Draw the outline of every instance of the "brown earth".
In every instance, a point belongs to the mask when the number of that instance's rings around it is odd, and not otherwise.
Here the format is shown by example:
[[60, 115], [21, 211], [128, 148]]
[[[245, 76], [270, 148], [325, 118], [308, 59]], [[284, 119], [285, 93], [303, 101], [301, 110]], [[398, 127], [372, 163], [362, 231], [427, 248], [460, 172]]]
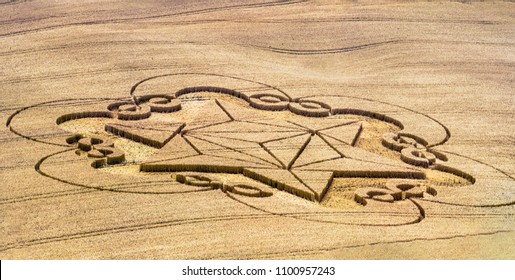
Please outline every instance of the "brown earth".
[[502, 1], [273, 1], [91, 1], [9, 1], [1, 3], [0, 28], [0, 116], [5, 125], [0, 128], [0, 237], [0, 259], [476, 259], [513, 259], [515, 255], [514, 75], [515, 65], [515, 4]]

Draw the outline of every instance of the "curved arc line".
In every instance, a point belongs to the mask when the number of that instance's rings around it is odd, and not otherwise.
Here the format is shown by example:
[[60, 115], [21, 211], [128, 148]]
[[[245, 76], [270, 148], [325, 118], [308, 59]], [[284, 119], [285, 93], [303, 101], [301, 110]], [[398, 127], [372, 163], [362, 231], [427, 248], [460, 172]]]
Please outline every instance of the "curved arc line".
[[[290, 218], [298, 220], [309, 221], [327, 224], [331, 224], [348, 225], [357, 226], [378, 227], [382, 227], [403, 226], [416, 224], [421, 222], [422, 220], [420, 216], [414, 220], [409, 222], [396, 224], [386, 224], [382, 225], [378, 224], [370, 224], [350, 223], [330, 221], [316, 220], [316, 219], [300, 217], [297, 215], [301, 215], [304, 213], [295, 214], [297, 213], [280, 213], [274, 212], [257, 207], [240, 200], [233, 196], [232, 194], [226, 193], [227, 196], [236, 202], [255, 210], [268, 214], [281, 217]], [[382, 211], [378, 213], [383, 213]], [[407, 213], [410, 214], [412, 213]]]
[[132, 86], [130, 91], [130, 95], [134, 102], [137, 103], [137, 98], [136, 100], [135, 92], [138, 86], [148, 81], [160, 78], [166, 77], [170, 77], [184, 75], [201, 75], [227, 78], [244, 81], [262, 85], [271, 88], [280, 92], [283, 94], [291, 101], [292, 99], [289, 95], [280, 89], [274, 86], [269, 85], [264, 83], [255, 81], [248, 79], [231, 76], [219, 74], [209, 73], [201, 73], [187, 72], [185, 73], [171, 73], [158, 75], [149, 77], [141, 80]]
[[[83, 184], [71, 182], [51, 175], [41, 170], [41, 165], [48, 159], [54, 156], [58, 155], [75, 150], [75, 148], [70, 148], [47, 155], [42, 158], [35, 164], [34, 168], [36, 172], [43, 176], [65, 184], [71, 185], [79, 187], [101, 191], [105, 191], [119, 193], [142, 194], [170, 194], [185, 193], [183, 192], [143, 192], [131, 191], [115, 189], [109, 189], [109, 186], [91, 186]], [[211, 189], [207, 189], [203, 190], [197, 190], [198, 192], [207, 191], [211, 191]]]
[[[439, 146], [444, 144], [449, 140], [451, 136], [451, 132], [450, 131], [443, 123], [432, 117], [427, 114], [419, 112], [409, 108], [399, 105], [394, 104], [387, 102], [368, 98], [351, 96], [335, 95], [323, 95], [323, 97], [349, 98], [362, 100], [384, 104], [400, 108], [411, 112], [417, 114], [421, 115], [435, 122], [445, 130], [446, 136], [440, 141], [436, 143], [427, 145], [428, 148]], [[310, 96], [306, 96], [300, 97], [297, 99], [310, 98], [314, 98], [319, 97], [321, 96], [311, 95]], [[401, 127], [402, 130], [405, 127]], [[374, 117], [369, 116], [372, 118]]]

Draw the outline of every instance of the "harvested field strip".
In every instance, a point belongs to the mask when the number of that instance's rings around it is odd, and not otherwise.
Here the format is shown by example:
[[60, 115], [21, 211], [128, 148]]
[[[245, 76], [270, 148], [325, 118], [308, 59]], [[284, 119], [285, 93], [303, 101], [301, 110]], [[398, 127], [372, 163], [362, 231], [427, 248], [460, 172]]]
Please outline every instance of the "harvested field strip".
[[300, 182], [307, 188], [312, 192], [315, 194], [315, 199], [316, 197], [316, 192], [300, 178], [296, 175], [293, 171], [289, 170], [290, 175], [291, 174]]
[[[425, 179], [425, 173], [420, 171], [403, 172], [391, 171], [374, 172], [366, 171], [335, 171], [335, 177], [350, 178], [395, 178], [418, 179]], [[306, 170], [310, 169], [303, 169]]]
[[476, 162], [489, 167], [501, 173], [507, 177], [515, 181], [515, 177], [512, 176], [506, 172], [494, 166], [483, 161], [478, 160], [468, 156], [463, 155], [458, 153], [452, 152], [446, 150], [442, 150], [446, 153], [451, 154], [465, 158]]
[[0, 34], [0, 37], [9, 37], [23, 35], [37, 32], [53, 30], [68, 27], [78, 26], [85, 25], [83, 26], [106, 24], [129, 22], [140, 20], [145, 20], [178, 16], [183, 16], [192, 15], [215, 12], [243, 9], [278, 6], [294, 4], [305, 2], [307, 0], [279, 0], [253, 4], [246, 4], [227, 6], [216, 8], [210, 8], [166, 14], [140, 17], [123, 18], [88, 21], [54, 25], [44, 27], [22, 30]]
[[[164, 21], [152, 22], [155, 24], [188, 24], [205, 23], [224, 22], [247, 23], [276, 24], [321, 23], [335, 23], [358, 22], [374, 23], [378, 22], [403, 23], [425, 23], [448, 24], [491, 25], [499, 25], [509, 23], [508, 21], [484, 20], [456, 19], [446, 19], [440, 18], [436, 19], [426, 18], [413, 18], [387, 17], [363, 15], [364, 16], [348, 16], [335, 18], [329, 17], [325, 18], [313, 17], [302, 18], [298, 19], [294, 18], [282, 19], [247, 19], [243, 20], [235, 19], [206, 19], [186, 20]], [[56, 17], [54, 16], [50, 17], [26, 18], [0, 21], [0, 24], [11, 23], [24, 23], [36, 20], [40, 21]], [[431, 40], [418, 39], [420, 40], [405, 40], [408, 42], [418, 41], [427, 42], [431, 42]], [[16, 2], [26, 2], [31, 0], [21, 0]], [[489, 42], [477, 42], [484, 44], [492, 44]], [[295, 4], [291, 2], [289, 3], [283, 3], [282, 5]], [[456, 42], [460, 43], [460, 41], [450, 40], [450, 42]], [[61, 17], [69, 16], [69, 14], [64, 14]], [[297, 1], [297, 3], [305, 2], [307, 1]], [[281, 4], [277, 4], [274, 6], [281, 6]], [[501, 45], [506, 43], [497, 43]]]
[[254, 45], [252, 47], [283, 54], [300, 55], [317, 55], [332, 54], [345, 53], [365, 49], [389, 44], [403, 42], [399, 40], [391, 40], [389, 41], [380, 42], [367, 44], [339, 48], [327, 49], [301, 50], [299, 49], [287, 49], [271, 47], [265, 47]]
[[281, 166], [280, 167], [284, 169], [286, 169], [287, 168], [285, 164], [276, 156], [263, 144], [265, 143], [260, 143], [259, 145], [271, 156], [278, 162], [279, 162]]
[[232, 117], [231, 115], [220, 103], [219, 101], [215, 99], [216, 104], [221, 108], [224, 113], [228, 116], [231, 121], [235, 120], [234, 119], [233, 115]]
[[466, 207], [483, 208], [493, 208], [510, 206], [515, 205], [515, 201], [508, 202], [499, 204], [492, 204], [476, 205], [468, 204], [456, 203], [441, 201], [437, 200], [419, 199], [427, 202], [449, 205]]
[[[206, 46], [206, 45], [221, 46], [222, 45], [200, 42], [192, 43], [187, 41], [181, 42], [170, 40], [114, 40], [112, 41], [95, 41], [87, 42], [67, 43], [56, 46], [41, 48], [28, 48], [2, 52], [0, 52], [0, 56], [10, 56], [46, 52], [61, 51], [71, 49], [91, 48], [108, 46], [145, 45], [159, 45], [168, 46], [173, 44], [190, 45], [199, 45]], [[439, 39], [441, 40], [396, 40], [391, 42], [402, 43], [407, 45], [411, 43], [428, 44], [462, 44], [481, 45], [512, 46], [512, 44], [499, 42], [458, 41]], [[238, 46], [246, 48], [258, 48], [264, 50], [269, 50], [270, 46], [263, 46], [247, 44], [237, 44]], [[211, 20], [201, 21], [195, 20], [188, 23], [195, 24], [206, 22], [237, 22], [239, 21], [225, 20]], [[241, 90], [249, 91], [260, 90], [259, 88], [251, 89], [242, 88]], [[185, 24], [185, 22], [170, 22], [169, 24]], [[331, 49], [336, 51], [347, 48], [345, 47]], [[508, 68], [511, 64], [507, 63]], [[241, 89], [236, 89], [234, 90], [238, 91]]]
[[315, 161], [314, 161], [304, 164], [300, 165], [296, 165], [295, 168], [296, 169], [300, 168], [314, 164], [325, 162], [331, 161], [342, 157], [333, 157], [335, 158], [331, 158]]
[[287, 169], [290, 171], [295, 162], [297, 160], [311, 140], [311, 134], [306, 140], [305, 142], [300, 148], [293, 158], [288, 164]]
[[[71, 99], [57, 100], [44, 102], [21, 108], [9, 116], [6, 122], [6, 127], [12, 132], [18, 136], [28, 140], [44, 144], [63, 147], [69, 147], [69, 145], [60, 144], [41, 140], [37, 139], [36, 136], [32, 136], [26, 135], [14, 129], [11, 125], [12, 121], [16, 118], [17, 115], [27, 110], [38, 107], [48, 107], [69, 106], [70, 101], [72, 105], [75, 104], [79, 105], [83, 102], [95, 104], [106, 101], [115, 100], [120, 100], [120, 98], [86, 98], [82, 99], [78, 99]], [[53, 134], [57, 136], [62, 134]]]
[[[322, 135], [318, 132], [316, 132], [316, 134], [319, 138], [323, 140], [327, 146], [331, 147], [331, 149], [341, 156], [342, 158], [346, 156], [337, 149], [330, 143], [324, 138], [326, 137]], [[357, 135], [355, 139], [359, 138], [358, 137], [358, 135]], [[354, 146], [353, 144], [352, 146]]]
[[[396, 165], [384, 163], [385, 162], [379, 162], [371, 160], [366, 160], [357, 158], [349, 157], [346, 156], [346, 158], [347, 158], [363, 162], [372, 163], [380, 164], [386, 166], [396, 167]], [[416, 172], [421, 173], [420, 169], [415, 167], [410, 166], [406, 166], [405, 168], [414, 171], [412, 172]]]
[[[145, 194], [165, 194], [168, 192], [152, 192], [146, 191], [140, 192], [121, 189], [113, 189], [109, 187], [97, 186], [93, 186], [77, 183], [71, 182], [48, 174], [41, 170], [41, 167], [47, 159], [57, 155], [75, 150], [75, 148], [71, 148], [73, 149], [68, 149], [51, 154], [44, 157], [39, 160], [34, 167], [36, 171], [41, 175], [46, 177], [57, 181], [63, 183], [73, 186], [91, 189], [101, 191], [115, 192], [122, 193]], [[177, 192], [169, 192], [172, 194]]]
[[54, 143], [41, 140], [35, 138], [31, 136], [27, 136], [22, 134], [15, 130], [11, 127], [9, 127], [10, 131], [18, 136], [31, 141], [39, 143], [45, 144], [62, 147], [69, 147], [69, 145], [59, 144]]
[[[240, 139], [236, 138], [223, 135], [217, 135], [218, 138], [221, 138], [231, 140], [235, 140], [242, 141], [250, 143], [260, 144], [260, 142], [258, 141], [253, 141], [242, 139]], [[196, 133], [193, 135], [197, 134], [198, 135], [202, 135], [202, 133]], [[210, 132], [209, 134], [211, 134]]]
[[102, 102], [109, 101], [116, 101], [125, 100], [128, 98], [69, 98], [71, 99], [66, 99], [47, 101], [20, 108], [15, 112], [9, 116], [6, 122], [6, 126], [9, 127], [13, 119], [20, 113], [29, 109], [40, 107], [44, 107], [42, 108], [48, 107], [50, 108], [55, 107], [75, 105], [79, 105], [98, 104]]
[[288, 120], [287, 122], [294, 125], [299, 127], [300, 128], [305, 130], [310, 133], [312, 133], [312, 129], [311, 129], [307, 127]]
[[[323, 134], [324, 137], [327, 137], [339, 142], [339, 143], [344, 144], [349, 144], [342, 141], [341, 140], [329, 135]], [[359, 137], [359, 135], [356, 136], [358, 137], [354, 138], [357, 140]], [[354, 146], [353, 144], [352, 146]]]
[[148, 70], [169, 70], [178, 66], [175, 64], [169, 64], [171, 65], [154, 66], [150, 65], [145, 67], [140, 67], [136, 69], [132, 67], [124, 67], [113, 69], [99, 69], [95, 70], [81, 71], [69, 72], [65, 74], [60, 74], [56, 73], [37, 76], [21, 77], [10, 79], [4, 79], [0, 80], [0, 84], [15, 84], [35, 82], [50, 81], [55, 81], [70, 78], [88, 76], [97, 75], [101, 76], [107, 74], [121, 73], [140, 72]]
[[434, 167], [434, 169], [440, 171], [452, 174], [459, 177], [463, 178], [467, 180], [472, 184], [476, 183], [476, 179], [471, 175], [465, 172], [458, 169], [441, 164], [436, 164]]
[[191, 146], [199, 155], [203, 155], [203, 152], [201, 151], [192, 143], [191, 142], [186, 136], [182, 135], [180, 136], [185, 140], [187, 144]]
[[[273, 124], [264, 122], [256, 121], [249, 121], [244, 120], [241, 122], [244, 122], [256, 124], [266, 125], [276, 127], [284, 128], [288, 129], [292, 129], [293, 128], [285, 125], [275, 124]], [[307, 131], [310, 130], [304, 127], [301, 127], [302, 129]], [[297, 126], [299, 125], [294, 124]]]
[[218, 125], [230, 122], [231, 121], [225, 121], [221, 122], [213, 123], [190, 129], [187, 128], [182, 130], [181, 134], [183, 135], [188, 132], [197, 131], [195, 130], [203, 129], [209, 127]]
[[19, 4], [30, 1], [33, 1], [31, 0], [6, 0], [8, 1], [2, 2], [1, 1], [0, 6], [14, 5]]
[[[246, 255], [240, 258], [243, 259], [254, 260], [257, 259], [267, 259], [280, 258], [282, 259], [293, 256], [301, 256], [320, 255], [320, 253], [325, 253], [333, 251], [347, 249], [368, 247], [377, 245], [390, 244], [400, 244], [411, 243], [419, 241], [427, 241], [450, 240], [464, 238], [468, 237], [485, 236], [489, 236], [501, 233], [510, 233], [515, 232], [510, 230], [497, 230], [499, 231], [486, 232], [469, 234], [459, 235], [454, 235], [445, 237], [427, 238], [422, 238], [404, 239], [392, 241], [380, 242], [374, 242], [356, 245], [339, 246], [322, 248], [318, 249], [305, 249], [299, 250], [283, 251], [275, 253], [269, 253], [261, 254], [256, 257], [256, 254], [250, 255]], [[211, 259], [218, 259], [219, 257], [215, 256]]]
[[16, 106], [5, 110], [15, 110], [16, 112], [12, 114], [17, 114], [22, 111], [33, 108], [37, 107], [44, 108], [55, 108], [71, 106], [77, 105], [75, 106], [93, 105], [100, 104], [106, 101], [127, 101], [130, 99], [126, 97], [119, 98], [77, 98], [63, 99], [44, 102], [35, 104], [28, 106]]
[[[222, 145], [203, 138], [198, 136], [190, 135], [190, 137], [200, 140], [205, 141], [209, 143], [220, 147], [220, 149], [214, 149], [204, 150], [203, 152], [204, 154], [208, 154], [211, 152], [215, 151], [219, 151], [230, 150], [256, 159], [259, 160], [263, 161], [275, 166], [280, 167], [280, 165], [276, 162], [271, 162], [268, 160], [240, 150], [235, 149], [231, 147]], [[259, 163], [261, 162], [257, 161], [253, 163]]]
[[[428, 143], [427, 147], [430, 148], [442, 145], [448, 141], [451, 136], [450, 130], [441, 122], [425, 113], [414, 110], [401, 105], [393, 104], [388, 102], [366, 98], [353, 96], [344, 96], [347, 98], [377, 102], [378, 103], [400, 108], [407, 111], [417, 114], [421, 115], [427, 118], [441, 126], [445, 131], [446, 135], [443, 139], [438, 142], [434, 143]], [[336, 109], [336, 112], [332, 112], [337, 115], [338, 111], [341, 114], [363, 114], [366, 116], [388, 122], [392, 123], [402, 129], [404, 129], [404, 125], [400, 122], [391, 118], [387, 118], [383, 115], [370, 114], [372, 112], [359, 111], [355, 111], [351, 112], [344, 110], [340, 110]], [[337, 97], [341, 98], [341, 95], [325, 95], [328, 97]], [[303, 99], [317, 97], [312, 95], [313, 96], [306, 96], [300, 97]]]
[[358, 109], [344, 108], [335, 108], [331, 110], [331, 114], [336, 115], [342, 114], [345, 115], [347, 114], [364, 116], [394, 124], [395, 125], [402, 129], [404, 128], [404, 125], [399, 121], [393, 118], [387, 116], [383, 114], [373, 112], [365, 110]]
[[[27, 196], [16, 197], [7, 199], [0, 199], [0, 205], [24, 202], [42, 199], [47, 199], [61, 197], [66, 196], [77, 195], [99, 191], [95, 189], [86, 190], [82, 189], [75, 189], [77, 190], [72, 190], [53, 192], [44, 193], [31, 195]], [[168, 180], [164, 181], [152, 181], [140, 182], [121, 184], [112, 184], [101, 187], [105, 188], [110, 188], [120, 190], [135, 188], [149, 187], [159, 185], [165, 185], [173, 183], [173, 181]], [[210, 190], [204, 189], [197, 190], [186, 191], [176, 192], [172, 191], [159, 193], [165, 195], [170, 195], [187, 193], [208, 191]]]
[[187, 159], [188, 158], [194, 157], [199, 155], [201, 154], [196, 154], [198, 155], [190, 155], [181, 157], [177, 157], [167, 158], [157, 160], [149, 161], [145, 161], [145, 164], [151, 164], [155, 163], [164, 162], [171, 160]]
[[[188, 134], [186, 135], [192, 135], [193, 133], [188, 133], [194, 130], [194, 134], [194, 135], [211, 134], [228, 134], [230, 133], [235, 134], [242, 133], [242, 131], [227, 130], [209, 131], [203, 131], [197, 132], [197, 130], [212, 126], [219, 124], [219, 123], [211, 125], [204, 127], [191, 129], [186, 131]], [[249, 133], [254, 133], [257, 135], [264, 133], [271, 132], [267, 130], [262, 130], [260, 131], [256, 131], [246, 132]], [[291, 132], [297, 132], [297, 130], [275, 130], [272, 132], [282, 132], [286, 133]], [[287, 136], [289, 137], [284, 137], [286, 138], [290, 138], [293, 136]], [[271, 140], [276, 142], [276, 139]], [[270, 141], [265, 141], [268, 142], [272, 142]], [[305, 134], [305, 131], [304, 133], [301, 134]]]
[[[278, 138], [266, 141], [261, 142], [258, 144], [266, 144], [272, 142], [279, 141], [287, 139], [294, 138], [304, 135], [308, 135], [309, 132], [305, 131], [307, 132], [302, 132], [298, 134], [296, 134], [289, 136]], [[287, 148], [283, 146], [283, 148], [279, 148], [279, 150], [281, 149], [285, 149]], [[287, 131], [285, 132], [289, 132], [291, 131]]]
[[[52, 138], [62, 136], [66, 136], [70, 134], [71, 133], [65, 132], [64, 131], [60, 133], [39, 134], [34, 134], [29, 137], [36, 139], [37, 140], [44, 141], [39, 139]], [[28, 139], [28, 138], [21, 135], [22, 134], [17, 132], [10, 130], [17, 135], [18, 135], [18, 137], [14, 137], [4, 138], [0, 139], [0, 142], [7, 142], [18, 141], [21, 139]]]
[[268, 217], [270, 215], [235, 215], [233, 216], [217, 216], [201, 218], [183, 219], [163, 221], [141, 224], [102, 229], [82, 232], [74, 233], [58, 236], [34, 239], [20, 242], [6, 244], [0, 247], [0, 251], [4, 251], [12, 249], [20, 248], [44, 244], [48, 243], [52, 243], [70, 240], [86, 238], [97, 236], [143, 230], [148, 230], [165, 227], [177, 226], [189, 224], [204, 223], [237, 220], [260, 219]]
[[[296, 18], [280, 19], [254, 19], [250, 22], [257, 23], [269, 23], [273, 24], [296, 23], [329, 23], [352, 22], [390, 22], [423, 23], [433, 23], [456, 24], [466, 24], [489, 25], [505, 24], [506, 22], [501, 21], [485, 20], [454, 19], [432, 18], [412, 18], [390, 17], [382, 17], [369, 15], [355, 16], [349, 16], [347, 15], [343, 17], [314, 17], [309, 17], [297, 19]], [[430, 40], [416, 40], [426, 42]], [[414, 40], [409, 40], [409, 42], [414, 41]]]
[[356, 123], [360, 122], [356, 120], [357, 121], [350, 121], [340, 124], [339, 124], [332, 126], [327, 127], [320, 129], [316, 130], [319, 132], [323, 132], [324, 130], [328, 130], [339, 127], [344, 126], [355, 123]]
[[[14, 243], [9, 243], [1, 246], [0, 251], [4, 251], [14, 249], [50, 243], [60, 242], [69, 240], [87, 238], [97, 236], [127, 232], [145, 230], [150, 230], [165, 227], [179, 226], [188, 224], [220, 222], [224, 221], [241, 220], [266, 219], [270, 217], [270, 215], [298, 219], [297, 215], [315, 215], [326, 214], [333, 215], [336, 213], [327, 213], [286, 213], [282, 214], [270, 213], [261, 214], [235, 215], [219, 216], [199, 218], [161, 221], [150, 223], [133, 225], [102, 229], [82, 232], [50, 237], [27, 240]], [[234, 199], [233, 195], [228, 194], [228, 196]], [[403, 215], [398, 213], [391, 213], [398, 215]], [[348, 212], [348, 214], [353, 214], [353, 212]], [[358, 215], [363, 213], [354, 213]], [[361, 226], [370, 226], [365, 224]]]
[[[416, 218], [412, 221], [406, 223], [398, 224], [393, 224], [379, 225], [375, 224], [357, 223], [336, 222], [334, 221], [325, 221], [314, 219], [307, 218], [303, 217], [298, 217], [298, 213], [287, 214], [283, 213], [277, 213], [266, 210], [249, 204], [243, 201], [228, 193], [226, 195], [235, 201], [240, 203], [252, 209], [257, 210], [264, 213], [272, 215], [308, 221], [312, 222], [332, 224], [345, 225], [352, 225], [372, 227], [382, 227], [399, 226], [410, 225], [418, 223], [422, 221], [423, 217]], [[394, 215], [403, 215], [399, 213], [395, 213]], [[412, 214], [404, 214], [407, 216], [412, 216]], [[322, 214], [327, 214], [326, 212]], [[323, 213], [318, 213], [321, 214]]]
[[[189, 75], [201, 75], [215, 77], [227, 78], [246, 82], [250, 82], [255, 84], [259, 84], [278, 91], [284, 95], [290, 100], [293, 100], [288, 94], [276, 87], [260, 82], [255, 81], [253, 80], [236, 77], [219, 74], [207, 73], [195, 73], [174, 73], [158, 75], [149, 77], [139, 81], [131, 87], [130, 96], [134, 96], [136, 91], [137, 87], [146, 82], [152, 80], [160, 78]], [[235, 91], [227, 89], [222, 89], [225, 90], [231, 95]], [[202, 92], [205, 87], [198, 87], [199, 91]], [[186, 93], [192, 93], [195, 91], [189, 91]], [[221, 89], [219, 88], [213, 87], [216, 89]]]
[[[106, 123], [105, 130], [111, 133], [134, 141], [139, 142], [146, 145], [157, 148], [161, 148], [165, 145], [183, 129], [187, 124], [183, 124], [178, 127], [176, 131], [175, 131], [163, 141], [156, 141], [152, 139], [132, 133], [130, 131], [124, 131], [119, 129], [115, 126]], [[156, 129], [150, 129], [143, 127], [138, 127], [138, 129], [158, 130]], [[131, 126], [125, 126], [129, 128]], [[168, 131], [166, 130], [160, 130], [163, 131]], [[119, 126], [124, 126], [120, 125], [116, 124]]]
[[61, 116], [57, 118], [56, 122], [58, 125], [71, 120], [86, 118], [113, 118], [113, 114], [111, 112], [101, 111], [89, 111], [91, 112], [72, 113]]

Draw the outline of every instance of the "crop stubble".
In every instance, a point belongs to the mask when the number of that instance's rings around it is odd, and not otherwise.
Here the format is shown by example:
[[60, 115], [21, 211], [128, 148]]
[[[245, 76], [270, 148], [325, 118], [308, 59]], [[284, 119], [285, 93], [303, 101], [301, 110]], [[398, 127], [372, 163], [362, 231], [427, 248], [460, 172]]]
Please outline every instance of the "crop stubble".
[[[514, 236], [513, 93], [513, 4], [504, 2], [464, 3], [399, 2], [269, 1], [204, 1], [194, 4], [151, 1], [129, 6], [115, 1], [65, 4], [16, 1], [1, 5], [0, 59], [2, 64], [0, 117], [7, 123], [0, 130], [2, 190], [0, 200], [2, 219], [0, 257], [9, 258], [514, 258]], [[365, 207], [353, 200], [357, 188], [383, 188], [389, 200], [397, 194], [386, 188], [388, 179], [359, 173], [353, 178], [335, 178], [324, 197], [310, 195], [319, 178], [302, 177], [308, 165], [315, 161], [322, 170], [329, 159], [360, 157], [347, 144], [372, 153], [369, 161], [400, 162], [400, 153], [384, 146], [380, 139], [386, 132], [423, 137], [425, 147], [448, 158], [419, 180], [425, 197], [411, 197], [391, 203], [370, 199]], [[218, 173], [209, 177], [221, 187], [188, 186], [176, 181], [176, 174], [140, 172], [138, 165], [150, 157], [159, 157], [158, 149], [181, 136], [200, 151], [224, 158], [232, 153], [250, 167], [239, 174]], [[180, 88], [181, 110], [171, 114], [174, 120], [185, 118], [189, 131], [181, 135], [181, 124], [166, 126], [170, 119], [155, 112], [138, 126], [123, 127], [123, 119], [110, 119], [105, 106], [147, 95], [176, 93], [169, 86]], [[125, 164], [96, 169], [91, 167], [91, 159], [74, 153], [65, 140], [72, 131], [114, 139], [114, 147], [125, 151]], [[296, 116], [303, 113], [296, 100], [305, 100], [311, 119], [349, 117], [349, 122], [359, 123], [360, 137], [343, 137], [344, 130], [312, 129], [319, 124]], [[228, 123], [240, 117], [251, 124], [248, 128], [262, 127], [285, 134], [282, 144], [258, 140], [255, 149], [239, 149], [254, 136], [230, 135], [242, 127]], [[268, 166], [290, 171], [284, 187], [270, 188], [269, 179], [255, 170]], [[72, 120], [51, 126], [62, 113], [87, 112], [93, 118]], [[253, 189], [235, 188], [240, 191], [255, 194], [257, 189], [274, 194], [269, 197], [244, 196], [233, 188], [239, 184], [250, 185]], [[229, 108], [265, 109], [269, 121]], [[228, 122], [205, 128], [202, 117]], [[275, 97], [255, 96], [265, 88], [279, 91]], [[157, 136], [164, 130], [179, 133], [170, 139]], [[254, 85], [241, 87], [234, 79], [222, 77], [237, 77]], [[286, 182], [300, 179], [308, 188], [292, 186]], [[333, 114], [327, 118], [327, 110], [315, 103], [330, 104]], [[441, 246], [452, 246], [453, 254], [442, 253]], [[291, 113], [282, 111], [284, 103], [291, 102]], [[192, 73], [191, 78], [178, 78], [177, 73]], [[243, 99], [228, 96], [248, 91]], [[287, 126], [273, 127], [281, 121], [292, 121]], [[304, 126], [312, 131], [293, 133]], [[74, 119], [78, 115], [69, 115], [62, 120]], [[220, 75], [205, 77], [202, 72]], [[293, 151], [277, 149], [291, 146]]]

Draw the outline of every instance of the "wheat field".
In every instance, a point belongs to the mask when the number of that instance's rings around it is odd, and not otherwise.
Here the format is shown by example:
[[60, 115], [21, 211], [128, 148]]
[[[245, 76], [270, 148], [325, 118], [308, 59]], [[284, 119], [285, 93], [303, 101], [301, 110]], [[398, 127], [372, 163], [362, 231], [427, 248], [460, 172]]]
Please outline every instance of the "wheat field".
[[508, 1], [354, 1], [320, 0], [130, 1], [104, 0], [72, 1], [0, 0], [0, 119], [4, 122], [0, 129], [0, 259], [513, 259], [515, 255], [515, 4]]

